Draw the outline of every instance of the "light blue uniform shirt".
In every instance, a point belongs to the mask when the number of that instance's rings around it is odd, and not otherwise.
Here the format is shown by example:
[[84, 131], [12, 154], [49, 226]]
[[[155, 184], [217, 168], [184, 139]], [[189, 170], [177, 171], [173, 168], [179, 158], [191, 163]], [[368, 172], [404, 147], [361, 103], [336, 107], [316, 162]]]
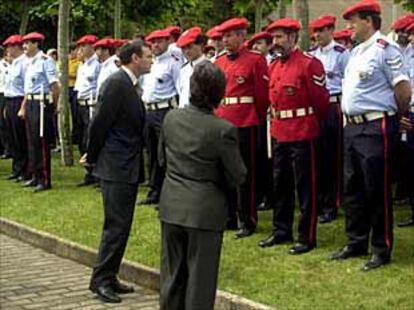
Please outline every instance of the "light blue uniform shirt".
[[104, 81], [113, 73], [118, 71], [119, 69], [117, 62], [119, 62], [119, 60], [118, 56], [114, 55], [112, 55], [112, 56], [102, 63], [101, 66], [100, 72], [97, 81], [97, 93], [99, 96], [100, 89]]
[[308, 52], [317, 58], [322, 62], [326, 75], [326, 86], [329, 91], [330, 95], [338, 95], [342, 93], [342, 79], [344, 78], [344, 74], [345, 68], [348, 62], [349, 56], [349, 51], [343, 46], [339, 44], [332, 40], [327, 46], [323, 47], [318, 47]]
[[25, 95], [32, 94], [41, 94], [43, 88], [43, 94], [49, 94], [49, 86], [54, 83], [59, 81], [56, 68], [56, 64], [52, 58], [46, 55], [40, 50], [34, 57], [28, 58], [28, 64], [26, 73], [25, 77], [24, 88]]
[[376, 111], [379, 112], [397, 112], [397, 106], [394, 95], [394, 88], [400, 81], [409, 81], [409, 79], [401, 50], [395, 43], [391, 42], [383, 35], [378, 30], [373, 36], [353, 49], [350, 55], [343, 82], [342, 111], [347, 115], [358, 115]]
[[414, 107], [414, 45], [410, 44], [409, 44], [404, 51], [404, 58], [406, 67], [408, 70], [408, 74], [410, 79], [412, 95], [410, 105]]
[[96, 98], [97, 84], [98, 77], [101, 69], [101, 65], [96, 54], [92, 56], [79, 66], [77, 73], [75, 85], [74, 89], [78, 92], [77, 99], [90, 99], [91, 97]]
[[8, 72], [6, 76], [5, 83], [4, 95], [9, 98], [18, 97], [24, 97], [24, 83], [26, 71], [27, 70], [28, 60], [27, 56], [23, 53], [23, 54], [13, 60], [9, 67]]
[[178, 81], [180, 69], [182, 65], [182, 61], [178, 57], [171, 55], [169, 51], [167, 51], [162, 54], [155, 57], [149, 73], [143, 76], [142, 85], [143, 92], [142, 99], [145, 103], [151, 103], [164, 101], [172, 98], [178, 94]]

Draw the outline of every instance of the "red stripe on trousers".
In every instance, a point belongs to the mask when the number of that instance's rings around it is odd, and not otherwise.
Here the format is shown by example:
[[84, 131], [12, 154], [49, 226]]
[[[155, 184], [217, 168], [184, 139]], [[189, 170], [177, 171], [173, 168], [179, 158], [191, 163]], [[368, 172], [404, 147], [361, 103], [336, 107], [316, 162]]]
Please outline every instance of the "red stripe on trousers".
[[384, 226], [385, 238], [385, 242], [388, 248], [390, 248], [391, 244], [389, 236], [389, 219], [388, 221], [389, 216], [388, 212], [389, 208], [388, 199], [388, 182], [389, 178], [388, 159], [389, 161], [388, 154], [389, 144], [388, 140], [387, 129], [388, 129], [387, 118], [385, 115], [381, 123], [381, 127], [383, 136], [384, 146], [384, 190], [383, 188], [384, 194]]
[[315, 155], [314, 142], [312, 141], [310, 142], [311, 152], [311, 187], [312, 193], [311, 220], [311, 224], [309, 237], [309, 241], [311, 245], [315, 245], [315, 238], [316, 216], [316, 166]]
[[256, 214], [255, 197], [256, 180], [255, 157], [255, 151], [256, 147], [255, 142], [255, 131], [254, 133], [255, 128], [251, 128], [250, 137], [250, 164], [251, 178], [250, 187], [251, 185], [250, 192], [250, 216], [252, 221], [255, 226], [257, 222]]
[[336, 187], [337, 185], [336, 192], [336, 208], [339, 209], [341, 205], [341, 196], [342, 182], [341, 184], [342, 176], [342, 139], [343, 121], [343, 117], [341, 111], [340, 105], [338, 104], [335, 106], [337, 107], [337, 111], [339, 123], [337, 135], [337, 182]]
[[44, 179], [45, 186], [48, 186], [49, 184], [47, 169], [46, 156], [46, 142], [44, 137], [40, 137], [41, 142], [42, 146], [42, 171]]

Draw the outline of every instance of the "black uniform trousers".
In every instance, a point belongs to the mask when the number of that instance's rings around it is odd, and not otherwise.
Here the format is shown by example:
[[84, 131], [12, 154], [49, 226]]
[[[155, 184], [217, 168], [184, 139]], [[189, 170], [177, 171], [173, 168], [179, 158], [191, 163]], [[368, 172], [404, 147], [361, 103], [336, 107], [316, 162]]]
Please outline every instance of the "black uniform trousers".
[[17, 176], [21, 176], [25, 178], [29, 176], [31, 172], [28, 169], [28, 150], [26, 134], [26, 125], [25, 121], [18, 116], [19, 111], [24, 97], [15, 97], [11, 98], [7, 97], [5, 98], [6, 106], [6, 115], [5, 119], [6, 123], [6, 128], [8, 128], [9, 132], [10, 151], [12, 156], [12, 174]]
[[[77, 123], [79, 132], [79, 151], [82, 157], [87, 151], [87, 147], [89, 139], [89, 129], [92, 118], [92, 113], [91, 109], [95, 108], [87, 105], [78, 105], [77, 114], [77, 118], [78, 122]], [[84, 178], [84, 182], [96, 182], [97, 180], [96, 176], [93, 175], [93, 168], [88, 166], [89, 167], [85, 167], [86, 172]]]
[[145, 137], [145, 141], [147, 149], [148, 154], [149, 174], [149, 184], [150, 190], [148, 193], [148, 198], [152, 198], [158, 201], [160, 196], [163, 182], [165, 177], [165, 170], [159, 165], [158, 160], [158, 146], [160, 134], [161, 129], [163, 121], [170, 108], [167, 108], [158, 110], [146, 112]]
[[321, 132], [317, 141], [318, 157], [318, 205], [321, 209], [322, 213], [335, 213], [340, 206], [342, 201], [343, 175], [343, 116], [341, 111], [340, 102], [330, 104], [326, 117], [321, 123]]
[[266, 121], [258, 125], [258, 138], [257, 145], [258, 149], [257, 168], [257, 202], [259, 206], [263, 201], [267, 205], [271, 206], [272, 192], [272, 161], [268, 154], [268, 128], [269, 124]]
[[80, 141], [79, 140], [79, 122], [77, 114], [78, 114], [77, 95], [77, 91], [73, 89], [75, 88], [73, 87], [69, 87], [69, 99], [71, 115], [72, 123], [72, 143], [75, 144], [79, 145]]
[[279, 143], [273, 140], [273, 171], [274, 193], [273, 203], [274, 211], [273, 222], [276, 234], [288, 238], [292, 237], [292, 230], [294, 219], [295, 197], [295, 188], [298, 196], [301, 214], [298, 227], [299, 233], [298, 242], [312, 246], [316, 246], [317, 208], [317, 175], [315, 141], [307, 141], [291, 142]]
[[[410, 178], [408, 181], [408, 186], [409, 186], [408, 190], [409, 202], [411, 206], [412, 212], [412, 217], [414, 220], [414, 133], [412, 130], [411, 132], [407, 132], [407, 136], [408, 156], [408, 167], [407, 171]], [[409, 116], [410, 120], [414, 123], [414, 112], [409, 112]]]
[[7, 125], [6, 116], [6, 100], [3, 93], [0, 93], [0, 154], [10, 155], [10, 145], [9, 141], [10, 141], [9, 129]]
[[371, 242], [373, 254], [389, 256], [392, 250], [393, 242], [393, 213], [390, 180], [392, 171], [390, 165], [393, 159], [398, 129], [397, 117], [386, 117], [382, 119], [358, 124], [347, 124], [344, 130], [344, 163], [345, 187], [344, 192], [347, 204], [346, 209], [346, 230], [349, 241], [348, 245], [355, 249], [364, 251], [368, 249], [369, 236], [372, 232]]
[[185, 227], [164, 222], [161, 222], [161, 249], [160, 310], [213, 310], [216, 292], [223, 232], [211, 231]]
[[125, 183], [121, 182], [115, 182], [101, 179], [101, 186], [104, 210], [104, 219], [103, 230], [97, 260], [95, 264], [90, 282], [91, 289], [95, 289], [100, 286], [108, 285], [116, 281], [116, 276], [119, 271], [120, 266], [126, 247], [133, 219], [136, 200], [138, 189], [138, 184]]
[[41, 105], [39, 100], [28, 99], [26, 106], [26, 120], [27, 130], [28, 146], [29, 170], [32, 171], [34, 178], [41, 184], [47, 187], [51, 187], [51, 163], [50, 144], [52, 143], [54, 135], [53, 128], [53, 122], [54, 112], [53, 105], [47, 99], [44, 101], [43, 132], [43, 136], [41, 137], [40, 129], [41, 117]]
[[228, 213], [228, 222], [234, 222], [237, 212], [240, 224], [240, 228], [255, 229], [258, 221], [257, 210], [258, 199], [257, 192], [258, 181], [257, 180], [259, 154], [260, 152], [257, 144], [259, 131], [259, 126], [251, 126], [253, 127], [238, 128], [240, 151], [243, 161], [248, 171], [246, 181], [236, 190], [230, 190], [228, 193], [229, 206]]

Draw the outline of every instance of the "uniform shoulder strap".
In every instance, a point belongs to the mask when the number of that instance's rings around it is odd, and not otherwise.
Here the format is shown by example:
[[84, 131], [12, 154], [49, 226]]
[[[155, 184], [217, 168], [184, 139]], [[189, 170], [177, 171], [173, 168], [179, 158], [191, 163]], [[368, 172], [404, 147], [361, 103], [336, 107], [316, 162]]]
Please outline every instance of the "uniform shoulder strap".
[[346, 51], [346, 48], [341, 45], [337, 44], [335, 44], [334, 49], [336, 51], [340, 53], [342, 53]]

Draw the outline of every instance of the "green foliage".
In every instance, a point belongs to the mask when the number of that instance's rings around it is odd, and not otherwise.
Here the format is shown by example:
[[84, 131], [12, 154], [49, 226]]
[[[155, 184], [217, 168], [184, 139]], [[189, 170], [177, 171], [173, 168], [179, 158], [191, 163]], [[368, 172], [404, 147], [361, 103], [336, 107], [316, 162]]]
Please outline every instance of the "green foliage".
[[400, 4], [406, 9], [412, 12], [414, 12], [414, 0], [395, 0], [393, 1], [397, 4]]

